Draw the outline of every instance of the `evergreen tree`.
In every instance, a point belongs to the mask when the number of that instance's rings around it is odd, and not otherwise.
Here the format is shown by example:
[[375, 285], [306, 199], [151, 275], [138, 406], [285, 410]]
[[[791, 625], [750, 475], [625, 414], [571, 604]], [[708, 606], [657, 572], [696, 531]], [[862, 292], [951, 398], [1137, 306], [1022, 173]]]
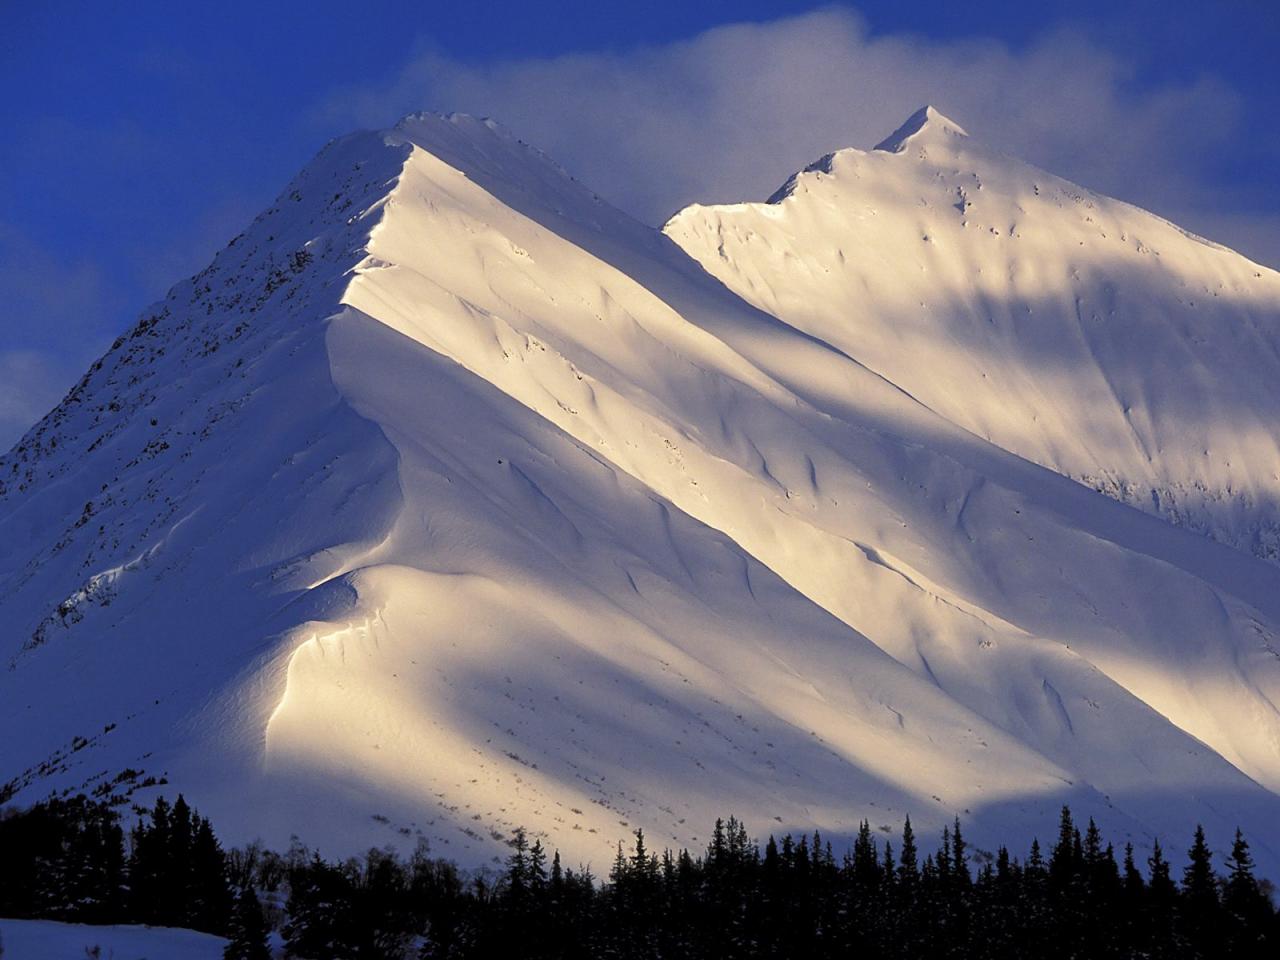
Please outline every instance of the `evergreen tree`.
[[546, 866], [546, 854], [540, 839], [537, 839], [529, 850], [528, 879], [531, 896], [535, 903], [540, 904], [546, 891], [548, 880]]
[[419, 926], [411, 901], [409, 876], [394, 851], [371, 849], [366, 854], [362, 863], [355, 861], [348, 864], [344, 880], [349, 903], [350, 917], [346, 940], [354, 956], [364, 958], [402, 957]]
[[167, 919], [166, 910], [169, 898], [166, 888], [169, 879], [167, 862], [171, 835], [169, 802], [162, 796], [157, 798], [150, 814], [150, 823], [139, 820], [132, 832], [131, 852], [128, 866], [130, 915], [135, 922], [164, 925]]
[[1136, 906], [1142, 902], [1146, 891], [1146, 883], [1135, 863], [1132, 843], [1126, 843], [1123, 870], [1123, 887], [1127, 904]]
[[886, 840], [880, 868], [880, 897], [886, 904], [896, 897], [897, 879], [897, 870], [892, 843]]
[[1080, 860], [1084, 858], [1078, 830], [1075, 828], [1069, 807], [1064, 805], [1061, 811], [1058, 838], [1050, 853], [1048, 870], [1051, 891], [1061, 896], [1067, 894], [1080, 873]]
[[1018, 911], [1021, 882], [1021, 877], [1006, 847], [1002, 845], [998, 850], [993, 871], [990, 862], [985, 866], [974, 888], [978, 904], [974, 914], [977, 920], [972, 942], [984, 944], [991, 960], [1012, 960], [1021, 955], [1027, 944], [1020, 932]]
[[1175, 957], [1179, 941], [1175, 929], [1178, 911], [1178, 891], [1171, 877], [1170, 868], [1157, 838], [1153, 843], [1152, 854], [1148, 860], [1149, 874], [1147, 904], [1143, 937], [1153, 958]]
[[962, 890], [968, 887], [972, 879], [970, 869], [967, 844], [962, 836], [960, 819], [956, 817], [953, 823], [952, 836], [952, 843], [954, 872], [953, 876], [958, 886]]
[[950, 828], [944, 826], [941, 845], [934, 857], [937, 873], [937, 877], [942, 887], [949, 888], [952, 878], [952, 844]]
[[50, 798], [23, 812], [0, 814], [0, 915], [14, 917], [48, 917], [77, 922], [103, 923], [122, 920], [125, 889], [123, 836], [115, 813], [107, 805], [79, 796], [66, 799]]
[[1145, 941], [1143, 915], [1146, 908], [1147, 888], [1144, 878], [1134, 859], [1134, 849], [1132, 843], [1126, 843], [1123, 861], [1121, 885], [1117, 915], [1119, 926], [1117, 935], [1125, 956], [1133, 956]]
[[232, 910], [232, 897], [228, 883], [226, 858], [208, 819], [194, 818], [189, 858], [185, 868], [187, 875], [185, 883], [187, 898], [184, 911], [186, 927], [216, 934], [226, 929]]
[[868, 896], [877, 888], [879, 879], [880, 865], [878, 861], [875, 841], [871, 834], [869, 823], [865, 818], [861, 823], [853, 851], [852, 866], [852, 877], [859, 896]]
[[168, 833], [161, 847], [160, 883], [158, 908], [159, 922], [167, 926], [189, 926], [192, 920], [191, 913], [194, 873], [192, 860], [194, 829], [191, 809], [183, 795], [179, 794], [170, 812]]
[[1104, 847], [1100, 830], [1091, 817], [1082, 841], [1081, 878], [1077, 883], [1084, 891], [1083, 901], [1070, 912], [1073, 920], [1081, 925], [1081, 941], [1084, 954], [1099, 960], [1120, 955], [1121, 943], [1117, 933], [1117, 919], [1120, 906], [1121, 881], [1119, 869], [1114, 859], [1114, 848], [1109, 844]]
[[1055, 940], [1056, 932], [1050, 907], [1049, 870], [1042, 853], [1038, 839], [1033, 838], [1026, 864], [1022, 871], [1022, 886], [1018, 909], [1019, 919], [1018, 926], [1022, 934], [1028, 956], [1050, 956], [1057, 946]]
[[[403, 960], [418, 938], [422, 960], [510, 957], [544, 960], [683, 958], [707, 960], [765, 957], [974, 960], [1067, 960], [1203, 960], [1220, 956], [1252, 960], [1275, 955], [1277, 918], [1242, 834], [1236, 833], [1223, 880], [1215, 876], [1205, 832], [1197, 829], [1179, 891], [1159, 843], [1152, 846], [1147, 883], [1126, 844], [1122, 868], [1093, 820], [1081, 832], [1064, 809], [1049, 864], [1034, 840], [1024, 865], [1003, 846], [973, 874], [960, 822], [947, 827], [933, 852], [919, 851], [910, 819], [903, 826], [901, 851], [878, 849], [866, 820], [840, 861], [822, 835], [770, 837], [762, 852], [737, 818], [719, 821], [703, 857], [649, 850], [644, 833], [636, 829], [630, 853], [620, 843], [608, 884], [598, 890], [588, 870], [564, 869], [560, 860], [517, 830], [505, 871], [492, 883], [483, 872], [465, 886], [452, 864], [430, 858], [422, 843], [407, 864], [389, 849], [335, 864], [296, 846], [286, 857], [251, 848], [229, 858], [241, 893], [227, 902], [228, 863], [211, 824], [180, 798], [171, 806], [161, 798], [136, 828], [126, 877], [122, 833], [109, 807], [82, 797], [44, 801], [27, 812], [0, 814], [0, 913], [117, 922], [148, 906], [155, 915], [181, 912], [188, 925], [229, 932], [227, 959], [266, 958], [267, 925], [257, 889], [289, 888], [284, 938], [289, 956]], [[169, 896], [145, 897], [169, 882]], [[126, 902], [125, 879], [135, 882]]]
[[522, 909], [525, 905], [529, 888], [529, 866], [527, 837], [524, 828], [517, 828], [514, 832], [511, 845], [513, 851], [508, 860], [507, 879], [507, 900], [513, 908]]
[[971, 918], [972, 881], [966, 842], [963, 837], [959, 818], [955, 817], [951, 833], [951, 867], [946, 898], [948, 904], [947, 917], [948, 927], [944, 951], [946, 955], [958, 957], [966, 956], [972, 931]]
[[557, 849], [554, 853], [550, 875], [549, 886], [552, 893], [557, 896], [563, 892], [564, 884], [564, 876], [559, 852]]
[[661, 886], [658, 861], [647, 851], [642, 828], [634, 831], [634, 845], [623, 876], [626, 916], [620, 919], [620, 933], [626, 938], [624, 951], [628, 956], [645, 957], [652, 955], [656, 944], [655, 927], [660, 921], [658, 911], [661, 895]]
[[1220, 906], [1217, 883], [1211, 864], [1212, 854], [1207, 844], [1202, 826], [1197, 825], [1192, 845], [1188, 852], [1188, 862], [1184, 870], [1179, 912], [1183, 934], [1194, 948], [1204, 955], [1221, 938], [1220, 919]]
[[1233, 956], [1249, 958], [1265, 956], [1276, 949], [1270, 930], [1274, 925], [1273, 910], [1270, 902], [1254, 875], [1254, 862], [1248, 844], [1241, 831], [1237, 828], [1227, 867], [1228, 873], [1223, 889], [1223, 905], [1229, 925], [1228, 941]]
[[914, 837], [914, 833], [909, 816], [906, 816], [902, 833], [902, 849], [900, 854], [897, 875], [898, 885], [906, 891], [906, 896], [910, 896], [919, 882], [918, 854]]
[[428, 960], [456, 956], [459, 952], [458, 935], [469, 915], [469, 905], [464, 895], [463, 885], [456, 866], [448, 862], [432, 858], [425, 840], [420, 840], [410, 860], [407, 897], [416, 907], [419, 932], [424, 936], [420, 956]]
[[267, 940], [268, 930], [264, 913], [257, 895], [252, 886], [246, 886], [236, 899], [228, 931], [229, 939], [223, 953], [224, 960], [272, 960]]
[[288, 918], [283, 930], [288, 955], [292, 957], [343, 957], [351, 954], [351, 918], [353, 897], [350, 881], [342, 870], [325, 862], [316, 853], [311, 860], [291, 868], [289, 876]]
[[158, 798], [150, 814], [150, 823], [139, 821], [132, 833], [132, 849], [128, 864], [130, 916], [134, 921], [158, 925], [184, 927], [217, 934], [226, 930], [232, 904], [225, 856], [208, 821], [195, 814], [180, 794], [171, 807], [163, 796]]

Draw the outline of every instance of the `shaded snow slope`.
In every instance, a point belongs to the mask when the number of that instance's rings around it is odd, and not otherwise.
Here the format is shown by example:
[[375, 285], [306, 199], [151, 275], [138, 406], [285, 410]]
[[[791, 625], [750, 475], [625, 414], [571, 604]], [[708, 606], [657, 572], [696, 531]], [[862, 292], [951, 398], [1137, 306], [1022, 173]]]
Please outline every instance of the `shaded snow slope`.
[[[754, 308], [704, 272], [668, 238], [613, 209], [542, 156], [484, 120], [424, 115], [331, 145], [205, 273], [175, 288], [0, 465], [0, 724], [23, 733], [0, 742], [0, 768], [17, 803], [82, 784], [115, 795], [182, 789], [234, 839], [303, 837], [331, 854], [425, 835], [437, 851], [473, 865], [502, 854], [504, 835], [520, 824], [599, 870], [628, 828], [643, 827], [654, 843], [700, 845], [715, 816], [735, 812], [756, 829], [850, 834], [863, 816], [891, 834], [907, 812], [929, 832], [960, 814], [980, 848], [1050, 830], [1062, 801], [1142, 847], [1201, 823], [1224, 841], [1239, 822], [1270, 873], [1280, 872], [1279, 569], [1112, 501], [983, 439], [848, 346]], [[914, 150], [936, 121], [926, 114], [895, 136]]]
[[41, 920], [0, 919], [0, 940], [6, 960], [78, 960], [82, 957], [106, 957], [112, 960], [147, 960], [152, 957], [170, 960], [221, 960], [227, 941], [223, 938], [183, 929], [127, 925], [90, 925]]
[[686, 208], [667, 224], [666, 233], [745, 299], [858, 359], [949, 420], [986, 439], [1139, 508], [1261, 557], [1280, 561], [1280, 275], [1126, 204], [1097, 195], [983, 146], [946, 118], [927, 107], [873, 151], [838, 150], [792, 178], [768, 203]]

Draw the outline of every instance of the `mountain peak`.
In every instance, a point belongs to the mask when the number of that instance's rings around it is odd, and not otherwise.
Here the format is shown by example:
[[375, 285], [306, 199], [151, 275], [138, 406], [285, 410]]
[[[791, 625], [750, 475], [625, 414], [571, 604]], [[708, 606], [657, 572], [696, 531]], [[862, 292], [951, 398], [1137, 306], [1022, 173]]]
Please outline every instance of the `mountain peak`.
[[902, 152], [909, 141], [921, 136], [934, 140], [946, 137], [968, 137], [967, 132], [959, 125], [944, 115], [931, 105], [927, 105], [914, 112], [893, 134], [875, 146], [876, 150], [891, 152]]
[[407, 115], [385, 134], [392, 143], [409, 143], [467, 177], [506, 205], [536, 220], [549, 214], [558, 221], [575, 220], [596, 231], [604, 229], [601, 218], [608, 219], [614, 229], [633, 229], [621, 222], [630, 218], [611, 208], [547, 154], [518, 137], [505, 126], [489, 118], [459, 113], [442, 114], [427, 112]]
[[406, 140], [469, 175], [477, 169], [496, 174], [512, 175], [532, 162], [536, 165], [554, 170], [556, 175], [568, 179], [568, 174], [556, 163], [540, 151], [521, 140], [493, 119], [461, 113], [418, 112], [403, 117], [389, 133], [393, 137]]
[[[931, 105], [926, 105], [913, 113], [893, 134], [875, 146], [874, 150], [898, 153], [906, 151], [908, 143], [927, 144], [944, 143], [949, 139], [967, 137], [967, 132], [958, 124], [946, 117]], [[862, 155], [863, 151], [850, 147], [827, 154], [800, 170], [790, 178], [767, 199], [766, 204], [776, 205], [794, 193], [806, 173], [832, 174], [837, 157], [844, 156]]]
[[[1247, 830], [1261, 877], [1280, 878], [1280, 659], [1280, 569], [1245, 551], [1280, 552], [1276, 364], [1267, 320], [1280, 314], [1280, 281], [1225, 253], [1210, 256], [1164, 223], [982, 150], [959, 150], [958, 128], [927, 108], [898, 133], [904, 158], [840, 150], [793, 179], [797, 203], [688, 209], [662, 235], [617, 211], [490, 120], [428, 114], [333, 142], [202, 273], [175, 286], [0, 463], [0, 730], [0, 806], [109, 785], [113, 804], [182, 792], [224, 824], [229, 842], [306, 840], [340, 854], [426, 840], [468, 869], [508, 855], [504, 838], [522, 824], [572, 860], [607, 862], [620, 819], [664, 846], [696, 848], [697, 828], [728, 808], [750, 821], [850, 842], [862, 821], [902, 816], [938, 834], [962, 810], [975, 849], [1042, 835], [1064, 805], [1137, 842], [1204, 824], [1218, 838]], [[1186, 359], [1193, 376], [1173, 378], [1163, 358]], [[1135, 786], [1133, 757], [1153, 771]]]

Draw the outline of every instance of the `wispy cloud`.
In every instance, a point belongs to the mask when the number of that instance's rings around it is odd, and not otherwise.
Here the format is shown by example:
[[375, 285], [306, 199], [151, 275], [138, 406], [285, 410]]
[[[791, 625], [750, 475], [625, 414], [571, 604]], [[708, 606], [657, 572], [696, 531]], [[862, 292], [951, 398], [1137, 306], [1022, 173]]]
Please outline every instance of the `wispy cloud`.
[[619, 53], [585, 54], [474, 66], [425, 49], [386, 84], [344, 90], [324, 104], [325, 125], [385, 125], [403, 113], [421, 109], [456, 110], [493, 116], [546, 151], [616, 204], [655, 224], [686, 203], [761, 199], [796, 169], [834, 147], [873, 145], [923, 102], [933, 103], [987, 142], [1093, 188], [1138, 203], [1264, 259], [1280, 263], [1280, 223], [1239, 210], [1223, 212], [1224, 197], [1212, 184], [1213, 147], [1229, 143], [1242, 124], [1242, 101], [1228, 86], [1212, 78], [1154, 88], [1136, 84], [1127, 61], [1078, 32], [1056, 30], [1023, 49], [975, 39], [942, 42], [906, 35], [872, 35], [857, 13], [835, 8], [773, 22], [720, 27], [683, 42]]
[[54, 406], [66, 387], [67, 371], [58, 368], [47, 352], [28, 350], [10, 351], [0, 351], [0, 448], [6, 451], [18, 440], [27, 429]]
[[111, 270], [111, 257], [100, 252], [91, 257], [65, 259], [16, 226], [0, 221], [0, 304], [4, 304], [0, 346], [0, 452], [7, 451], [25, 430], [55, 405], [89, 365], [145, 306], [147, 297], [158, 297], [176, 281], [194, 273], [251, 219], [253, 211], [242, 198], [232, 198], [176, 226], [164, 237], [142, 236], [116, 246], [127, 253], [129, 271]]
[[[719, 202], [764, 198], [794, 171], [832, 148], [874, 145], [922, 103], [931, 102], [992, 145], [1103, 192], [1134, 202], [1280, 268], [1280, 211], [1239, 188], [1229, 164], [1246, 136], [1256, 136], [1239, 93], [1212, 77], [1155, 86], [1138, 80], [1125, 57], [1081, 32], [1059, 29], [1019, 47], [982, 39], [940, 41], [916, 36], [875, 34], [849, 8], [833, 8], [766, 23], [722, 26], [681, 42], [622, 51], [480, 64], [458, 61], [425, 46], [384, 83], [348, 88], [324, 100], [297, 136], [335, 135], [356, 126], [382, 126], [415, 109], [457, 110], [492, 116], [547, 152], [614, 203], [656, 225], [689, 201]], [[53, 163], [69, 183], [105, 164], [115, 173], [96, 213], [113, 215], [121, 231], [112, 248], [69, 257], [0, 221], [0, 299], [5, 311], [0, 358], [0, 447], [6, 447], [70, 386], [89, 362], [149, 299], [198, 268], [247, 221], [261, 201], [238, 180], [197, 193], [156, 175], [154, 158], [167, 156], [172, 132], [147, 129], [134, 121], [93, 126], [50, 117], [5, 145], [4, 154]], [[172, 190], [196, 211], [173, 223], [154, 217], [142, 222], [133, 206], [140, 195]], [[149, 69], [162, 73], [187, 71], [189, 65], [162, 50], [144, 51]]]
[[102, 314], [117, 298], [97, 265], [88, 261], [64, 262], [14, 226], [0, 222], [0, 304], [4, 304], [4, 342], [0, 346], [0, 447], [6, 450], [29, 426], [52, 407], [103, 343]]

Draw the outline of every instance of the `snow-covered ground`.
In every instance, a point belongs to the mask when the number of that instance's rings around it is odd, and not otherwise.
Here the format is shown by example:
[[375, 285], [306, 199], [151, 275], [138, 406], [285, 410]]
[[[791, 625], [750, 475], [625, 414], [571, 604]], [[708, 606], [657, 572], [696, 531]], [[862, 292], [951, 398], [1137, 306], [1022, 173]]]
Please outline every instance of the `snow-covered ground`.
[[[642, 826], [653, 845], [702, 845], [715, 816], [736, 813], [755, 831], [851, 835], [861, 818], [893, 837], [906, 813], [928, 833], [960, 815], [978, 849], [1050, 833], [1064, 801], [1115, 837], [1182, 847], [1196, 821], [1221, 845], [1242, 825], [1265, 872], [1280, 877], [1280, 572], [1241, 533], [1273, 523], [1275, 355], [1280, 277], [1153, 218], [972, 146], [946, 119], [924, 113], [882, 151], [839, 153], [791, 181], [777, 204], [686, 210], [659, 232], [629, 219], [492, 123], [425, 115], [332, 144], [206, 272], [177, 286], [0, 465], [0, 729], [0, 771], [20, 804], [57, 788], [186, 792], [231, 841], [301, 837], [330, 855], [426, 835], [436, 853], [476, 865], [504, 853], [503, 837], [518, 824], [600, 873], [629, 829]], [[1204, 491], [1198, 521], [1178, 526], [1068, 479], [1084, 475]], [[1206, 307], [1205, 276], [1222, 281], [1214, 317], [1176, 311], [1179, 296]], [[1117, 427], [1116, 403], [1137, 427]]]
[[226, 939], [185, 929], [124, 925], [97, 926], [42, 920], [0, 919], [0, 939], [4, 960], [85, 960], [91, 958], [106, 960], [221, 960]]
[[867, 365], [943, 417], [999, 445], [1146, 511], [1280, 563], [1280, 369], [1280, 275], [1139, 209], [1089, 191], [976, 143], [956, 124], [927, 107], [873, 151], [838, 150], [790, 179], [768, 202], [684, 209], [666, 225], [666, 233], [745, 299]]

